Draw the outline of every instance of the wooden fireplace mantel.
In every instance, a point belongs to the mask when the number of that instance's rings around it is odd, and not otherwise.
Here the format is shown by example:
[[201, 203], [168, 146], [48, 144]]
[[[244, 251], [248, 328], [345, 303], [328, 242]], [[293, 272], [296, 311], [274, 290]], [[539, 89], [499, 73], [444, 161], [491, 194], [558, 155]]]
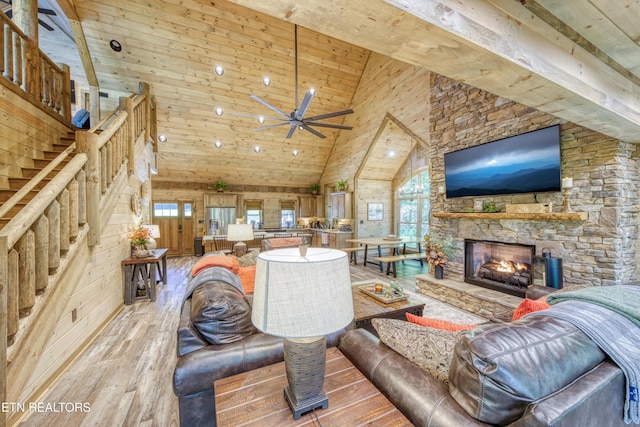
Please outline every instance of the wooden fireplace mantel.
[[588, 219], [588, 212], [562, 212], [540, 213], [516, 213], [494, 212], [437, 212], [432, 215], [437, 218], [450, 219], [472, 219], [495, 220], [516, 220], [520, 219], [525, 220], [552, 221], [558, 220], [565, 221], [584, 221]]

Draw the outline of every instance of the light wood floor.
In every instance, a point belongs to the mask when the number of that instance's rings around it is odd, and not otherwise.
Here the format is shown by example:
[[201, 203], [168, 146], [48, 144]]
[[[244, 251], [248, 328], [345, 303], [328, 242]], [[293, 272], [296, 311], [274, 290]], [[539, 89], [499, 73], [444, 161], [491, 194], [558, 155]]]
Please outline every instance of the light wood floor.
[[[176, 334], [181, 300], [186, 286], [191, 266], [200, 258], [192, 257], [168, 258], [168, 285], [159, 286], [156, 302], [139, 302], [125, 307], [112, 323], [108, 325], [37, 402], [42, 403], [73, 403], [88, 404], [89, 411], [32, 413], [19, 424], [27, 427], [61, 426], [153, 426], [162, 427], [179, 425], [178, 402], [172, 388], [172, 377], [176, 359]], [[398, 281], [406, 290], [415, 291], [414, 274], [427, 273], [427, 267], [421, 268], [419, 263], [407, 261], [405, 265], [398, 264]], [[352, 282], [379, 278], [389, 279], [374, 266], [363, 267], [359, 262], [358, 266], [351, 265]]]

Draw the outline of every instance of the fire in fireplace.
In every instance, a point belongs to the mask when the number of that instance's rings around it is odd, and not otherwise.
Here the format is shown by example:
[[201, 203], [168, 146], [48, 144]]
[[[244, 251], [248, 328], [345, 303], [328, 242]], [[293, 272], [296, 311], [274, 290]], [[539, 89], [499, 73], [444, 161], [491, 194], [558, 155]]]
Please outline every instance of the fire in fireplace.
[[514, 244], [499, 242], [465, 239], [465, 282], [517, 296], [524, 297], [527, 287], [533, 283], [533, 271], [532, 267], [535, 253], [535, 246], [531, 245]]

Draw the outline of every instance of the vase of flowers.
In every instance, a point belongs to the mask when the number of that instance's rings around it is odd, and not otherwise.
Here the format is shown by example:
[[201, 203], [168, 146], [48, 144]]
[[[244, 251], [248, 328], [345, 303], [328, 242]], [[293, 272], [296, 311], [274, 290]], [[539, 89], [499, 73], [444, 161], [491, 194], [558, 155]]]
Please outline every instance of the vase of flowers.
[[424, 237], [424, 245], [428, 263], [433, 272], [436, 279], [442, 279], [443, 277], [444, 265], [448, 262], [452, 255], [455, 247], [451, 237], [443, 238], [433, 234], [426, 234]]
[[150, 240], [150, 230], [147, 228], [142, 226], [138, 226], [133, 228], [130, 228], [129, 232], [128, 237], [131, 243], [132, 249], [132, 254], [139, 258], [143, 258], [148, 256], [149, 252], [147, 246]]

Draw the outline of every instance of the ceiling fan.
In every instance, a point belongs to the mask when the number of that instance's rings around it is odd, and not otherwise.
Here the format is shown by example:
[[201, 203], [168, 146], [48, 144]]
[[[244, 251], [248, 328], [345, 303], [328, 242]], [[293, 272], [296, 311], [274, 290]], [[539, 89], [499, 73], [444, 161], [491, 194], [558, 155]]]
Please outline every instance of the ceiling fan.
[[[323, 139], [327, 137], [312, 127], [321, 127], [337, 129], [352, 130], [350, 126], [318, 122], [322, 120], [353, 113], [353, 109], [349, 109], [308, 117], [304, 117], [316, 92], [313, 90], [306, 92], [300, 105], [298, 107], [298, 54], [297, 31], [297, 25], [295, 25], [294, 30], [295, 64], [295, 99], [296, 105], [294, 110], [289, 115], [256, 95], [251, 95], [252, 98], [279, 114], [283, 118], [277, 117], [264, 117], [264, 120], [269, 120], [280, 121], [281, 123], [255, 128], [253, 130], [260, 130], [289, 125], [290, 128], [286, 138], [291, 138], [297, 128], [306, 130]], [[237, 115], [258, 118], [259, 116], [237, 113]]]
[[[55, 16], [57, 15], [55, 11], [46, 8], [42, 8], [38, 7], [38, 13], [46, 15]], [[38, 18], [39, 24], [49, 31], [54, 31], [54, 28], [42, 20]], [[8, 8], [4, 11], [8, 18], [12, 18], [12, 8]], [[0, 0], [1, 2], [6, 4], [12, 6], [12, 0]]]

